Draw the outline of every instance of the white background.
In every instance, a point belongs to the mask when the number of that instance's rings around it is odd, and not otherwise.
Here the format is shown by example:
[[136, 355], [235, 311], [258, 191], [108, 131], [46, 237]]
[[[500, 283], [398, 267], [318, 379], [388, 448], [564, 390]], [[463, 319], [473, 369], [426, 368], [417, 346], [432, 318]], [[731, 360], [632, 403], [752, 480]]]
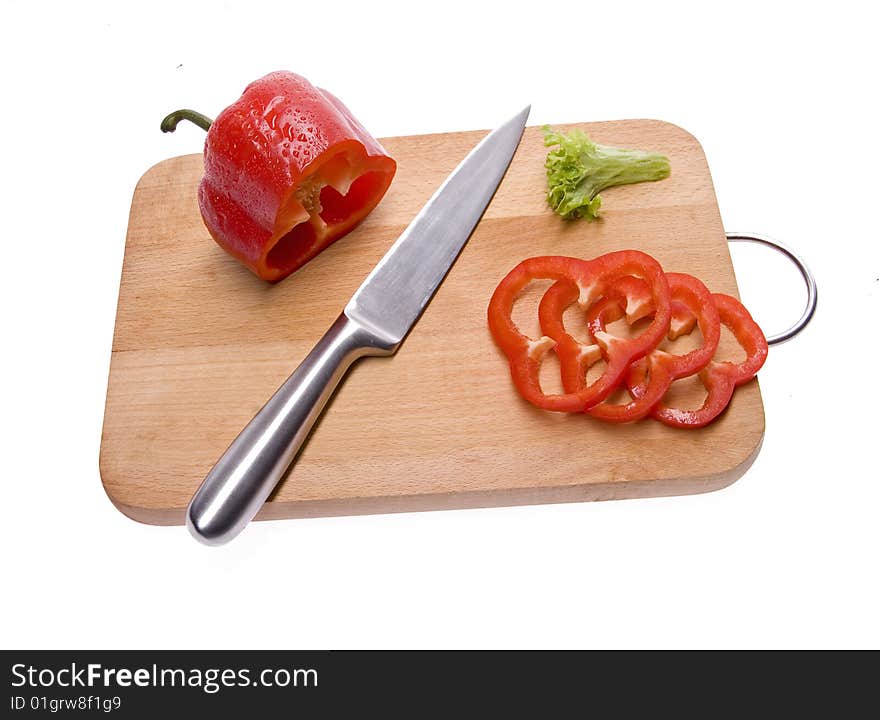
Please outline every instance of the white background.
[[[0, 11], [3, 350], [0, 644], [5, 647], [877, 647], [880, 643], [880, 474], [877, 469], [878, 190], [877, 25], [857, 3], [735, 3], [723, 11], [711, 3], [432, 3], [428, 12], [417, 3], [182, 3], [6, 3]], [[682, 498], [263, 523], [253, 525], [233, 544], [216, 550], [199, 546], [182, 529], [141, 526], [115, 511], [101, 488], [97, 462], [121, 262], [131, 193], [148, 167], [170, 156], [200, 151], [203, 133], [190, 125], [163, 136], [157, 123], [168, 110], [187, 105], [215, 116], [249, 81], [277, 68], [297, 71], [340, 96], [376, 136], [488, 128], [531, 101], [531, 124], [650, 117], [676, 122], [700, 138], [708, 158], [726, 228], [773, 234], [805, 255], [818, 276], [821, 303], [812, 327], [794, 342], [773, 349], [760, 377], [768, 421], [764, 447], [752, 470], [726, 491]], [[783, 262], [743, 251], [734, 254], [743, 298], [770, 333], [798, 315], [804, 297], [796, 276]]]

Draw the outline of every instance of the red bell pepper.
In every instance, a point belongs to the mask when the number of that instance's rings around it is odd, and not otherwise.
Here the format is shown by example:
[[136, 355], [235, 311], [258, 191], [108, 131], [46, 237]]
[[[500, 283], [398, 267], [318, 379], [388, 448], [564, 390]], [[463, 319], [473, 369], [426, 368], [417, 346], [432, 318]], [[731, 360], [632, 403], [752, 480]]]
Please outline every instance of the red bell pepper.
[[[271, 282], [280, 281], [358, 225], [383, 197], [396, 171], [396, 163], [338, 99], [326, 91], [311, 85], [304, 77], [288, 72], [274, 72], [248, 85], [240, 99], [222, 111], [209, 127], [204, 150], [205, 171], [198, 190], [199, 205], [206, 228], [217, 243], [260, 277]], [[205, 127], [196, 114], [180, 111], [167, 117], [162, 130], [172, 130], [179, 118], [190, 119]]]
[[[650, 286], [635, 276], [625, 276], [618, 279], [598, 301], [589, 306], [587, 318], [603, 317], [602, 333], [597, 332], [592, 338], [599, 344], [583, 344], [565, 330], [564, 315], [567, 308], [578, 300], [579, 292], [576, 284], [565, 281], [558, 281], [546, 292], [539, 305], [539, 319], [542, 332], [555, 341], [555, 351], [559, 360], [563, 388], [568, 393], [574, 393], [586, 387], [586, 374], [590, 367], [603, 358], [608, 359], [609, 346], [616, 341], [614, 337], [604, 332], [604, 322], [611, 323], [626, 314], [628, 322], [632, 323], [653, 312]], [[599, 408], [601, 404], [592, 407]]]
[[[720, 322], [731, 330], [736, 340], [746, 352], [747, 358], [739, 363], [710, 361], [698, 376], [707, 391], [707, 396], [702, 406], [696, 411], [670, 407], [662, 403], [657, 404], [652, 412], [653, 417], [670, 426], [686, 428], [698, 428], [709, 424], [725, 410], [732, 398], [735, 388], [753, 379], [764, 363], [768, 353], [768, 345], [764, 335], [747, 310], [736, 298], [722, 294], [712, 294], [712, 300], [718, 311]], [[645, 385], [644, 368], [636, 365], [626, 380], [634, 396], [644, 391]]]
[[[590, 261], [558, 256], [531, 257], [518, 265], [498, 284], [489, 304], [488, 319], [490, 330], [497, 344], [507, 356], [513, 382], [522, 396], [533, 404], [544, 409], [567, 412], [581, 412], [601, 402], [618, 386], [629, 364], [643, 357], [655, 347], [668, 331], [671, 311], [668, 282], [658, 262], [640, 251], [628, 250], [609, 253]], [[530, 282], [542, 279], [563, 280], [572, 291], [565, 305], [576, 301], [583, 307], [589, 307], [593, 302], [606, 295], [614, 284], [626, 276], [635, 276], [647, 282], [654, 314], [651, 324], [635, 339], [616, 338], [609, 341], [606, 349], [607, 365], [602, 375], [588, 386], [572, 392], [551, 395], [543, 393], [539, 379], [539, 369], [544, 354], [558, 342], [547, 335], [535, 341], [519, 331], [510, 316], [516, 297]], [[557, 347], [557, 353], [569, 352], [567, 348]]]
[[[635, 421], [647, 416], [660, 401], [674, 380], [697, 372], [707, 365], [715, 353], [720, 337], [720, 320], [709, 290], [695, 277], [679, 273], [667, 273], [673, 313], [669, 333], [670, 339], [675, 339], [686, 327], [698, 322], [703, 336], [702, 346], [680, 356], [655, 348], [635, 364], [641, 368], [639, 392], [631, 392], [632, 400], [622, 404], [600, 403], [586, 410], [590, 415], [602, 420], [619, 423]], [[650, 290], [645, 282], [635, 277], [625, 277], [610, 287], [607, 295], [588, 309], [588, 327], [607, 363], [612, 362], [610, 351], [620, 339], [607, 333], [606, 326], [626, 315], [629, 324], [652, 313]], [[573, 300], [562, 283], [557, 283], [546, 292], [539, 309], [542, 331], [556, 341], [564, 389], [568, 392], [576, 392], [586, 386], [586, 372], [594, 353], [574, 339], [564, 328], [562, 313]]]
[[[696, 428], [708, 424], [726, 408], [736, 387], [752, 379], [766, 360], [768, 345], [764, 335], [742, 304], [730, 296], [710, 293], [703, 283], [688, 274], [664, 273], [654, 258], [633, 250], [610, 253], [590, 261], [564, 257], [534, 257], [520, 263], [498, 284], [488, 307], [488, 321], [493, 338], [507, 356], [514, 385], [526, 400], [543, 409], [565, 412], [584, 412], [608, 422], [630, 422], [650, 415], [671, 426]], [[511, 318], [516, 297], [530, 282], [542, 279], [556, 280], [538, 304], [542, 338], [532, 340], [517, 329]], [[707, 389], [707, 398], [702, 407], [694, 411], [667, 407], [662, 400], [673, 381], [696, 373]], [[552, 348], [559, 359], [564, 393], [544, 394], [538, 377], [542, 358]], [[563, 320], [564, 311], [576, 301], [586, 310], [587, 326], [595, 344], [583, 344], [566, 331]], [[731, 330], [748, 357], [741, 363], [715, 361], [722, 323]], [[681, 356], [658, 349], [665, 334], [672, 340], [691, 331], [699, 324], [704, 344]], [[609, 334], [605, 326], [625, 316], [629, 324], [652, 315], [648, 327], [632, 339]], [[604, 402], [624, 381], [632, 400], [618, 405]], [[607, 365], [599, 378], [588, 384], [586, 371], [601, 358]]]

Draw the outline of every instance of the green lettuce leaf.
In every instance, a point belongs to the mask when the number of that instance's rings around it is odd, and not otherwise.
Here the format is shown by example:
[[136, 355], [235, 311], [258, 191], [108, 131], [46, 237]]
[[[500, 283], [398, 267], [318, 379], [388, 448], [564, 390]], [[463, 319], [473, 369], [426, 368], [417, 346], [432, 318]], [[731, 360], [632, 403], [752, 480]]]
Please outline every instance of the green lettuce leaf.
[[545, 164], [548, 184], [547, 201], [555, 212], [566, 219], [587, 218], [591, 220], [598, 217], [601, 204], [600, 191], [613, 186], [659, 180], [670, 176], [670, 166], [668, 158], [658, 154], [635, 150], [627, 150], [593, 143], [583, 131], [575, 128], [566, 134], [553, 131], [549, 126], [543, 126], [545, 146], [554, 148], [548, 152]]

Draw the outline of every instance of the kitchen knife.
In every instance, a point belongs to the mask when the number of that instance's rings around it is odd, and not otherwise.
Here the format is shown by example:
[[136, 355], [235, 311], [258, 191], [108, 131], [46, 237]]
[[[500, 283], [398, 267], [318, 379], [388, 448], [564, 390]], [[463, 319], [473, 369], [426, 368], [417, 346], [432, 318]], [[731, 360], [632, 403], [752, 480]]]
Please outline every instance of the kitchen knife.
[[369, 355], [384, 356], [394, 354], [420, 316], [479, 221], [504, 176], [520, 140], [531, 107], [527, 107], [484, 138], [452, 172], [382, 258], [344, 308], [342, 313], [304, 360], [235, 439], [203, 481], [186, 510], [186, 524], [193, 535], [205, 544], [218, 545], [230, 541], [249, 523], [287, 471], [341, 378], [356, 359]]

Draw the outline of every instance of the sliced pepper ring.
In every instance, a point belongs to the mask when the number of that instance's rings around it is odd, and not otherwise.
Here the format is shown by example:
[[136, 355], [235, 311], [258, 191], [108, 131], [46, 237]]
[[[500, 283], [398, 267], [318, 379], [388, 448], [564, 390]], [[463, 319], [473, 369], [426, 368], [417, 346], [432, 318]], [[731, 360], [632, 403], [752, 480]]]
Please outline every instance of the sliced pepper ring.
[[[674, 380], [697, 372], [708, 364], [715, 353], [720, 337], [720, 318], [709, 291], [696, 277], [680, 273], [667, 273], [673, 312], [668, 334], [671, 340], [692, 330], [695, 324], [699, 324], [703, 338], [702, 346], [680, 356], [654, 348], [634, 366], [642, 368], [638, 393], [631, 391], [632, 400], [622, 404], [600, 403], [586, 410], [590, 415], [608, 422], [632, 422], [647, 416], [664, 395]], [[564, 390], [573, 393], [586, 386], [586, 371], [593, 362], [591, 348], [579, 342], [565, 330], [562, 313], [572, 301], [572, 288], [558, 281], [546, 292], [539, 308], [542, 331], [556, 341]], [[605, 326], [625, 316], [630, 324], [653, 313], [649, 289], [643, 280], [627, 276], [610, 287], [607, 295], [588, 309], [588, 327], [608, 365], [614, 361], [610, 351], [621, 339], [608, 333]]]
[[[543, 256], [527, 259], [511, 270], [499, 284], [494, 292], [488, 308], [489, 327], [495, 341], [508, 358], [513, 382], [522, 396], [532, 404], [543, 409], [566, 412], [581, 412], [603, 401], [619, 384], [628, 366], [651, 351], [668, 331], [671, 313], [669, 287], [666, 277], [659, 263], [647, 254], [633, 250], [609, 253], [589, 261], [560, 256]], [[546, 335], [536, 340], [521, 333], [512, 320], [513, 305], [520, 292], [531, 282], [538, 280], [564, 280], [576, 293], [575, 300], [584, 308], [606, 295], [614, 283], [627, 276], [634, 276], [645, 281], [649, 289], [651, 302], [655, 310], [652, 321], [642, 334], [632, 339], [617, 339], [609, 349], [607, 367], [600, 377], [588, 386], [573, 392], [546, 395], [541, 388], [539, 377], [540, 364], [547, 351], [556, 345], [556, 340]]]
[[[567, 281], [557, 281], [544, 295], [539, 305], [539, 319], [542, 333], [556, 342], [555, 351], [560, 361], [563, 388], [568, 392], [576, 392], [586, 387], [585, 377], [589, 368], [604, 356], [599, 344], [583, 344], [566, 331], [564, 324], [565, 310], [579, 299], [579, 290], [574, 283]], [[591, 309], [607, 305], [609, 293], [621, 298], [625, 297], [626, 318], [630, 324], [653, 312], [651, 290], [647, 283], [637, 277], [625, 276], [617, 280], [605, 296], [592, 305]], [[617, 367], [609, 373], [610, 379], [616, 375]], [[615, 301], [612, 305], [616, 311], [619, 305]]]
[[[720, 415], [729, 404], [735, 388], [753, 379], [765, 362], [768, 352], [768, 345], [764, 335], [747, 310], [736, 298], [722, 294], [712, 294], [712, 300], [717, 309], [721, 323], [730, 329], [738, 343], [746, 352], [746, 359], [739, 363], [712, 361], [697, 374], [708, 394], [702, 406], [694, 411], [669, 407], [661, 402], [655, 406], [652, 416], [665, 424], [675, 427], [694, 428], [703, 427]], [[626, 379], [631, 393], [638, 394], [644, 386], [644, 368], [636, 366]]]

